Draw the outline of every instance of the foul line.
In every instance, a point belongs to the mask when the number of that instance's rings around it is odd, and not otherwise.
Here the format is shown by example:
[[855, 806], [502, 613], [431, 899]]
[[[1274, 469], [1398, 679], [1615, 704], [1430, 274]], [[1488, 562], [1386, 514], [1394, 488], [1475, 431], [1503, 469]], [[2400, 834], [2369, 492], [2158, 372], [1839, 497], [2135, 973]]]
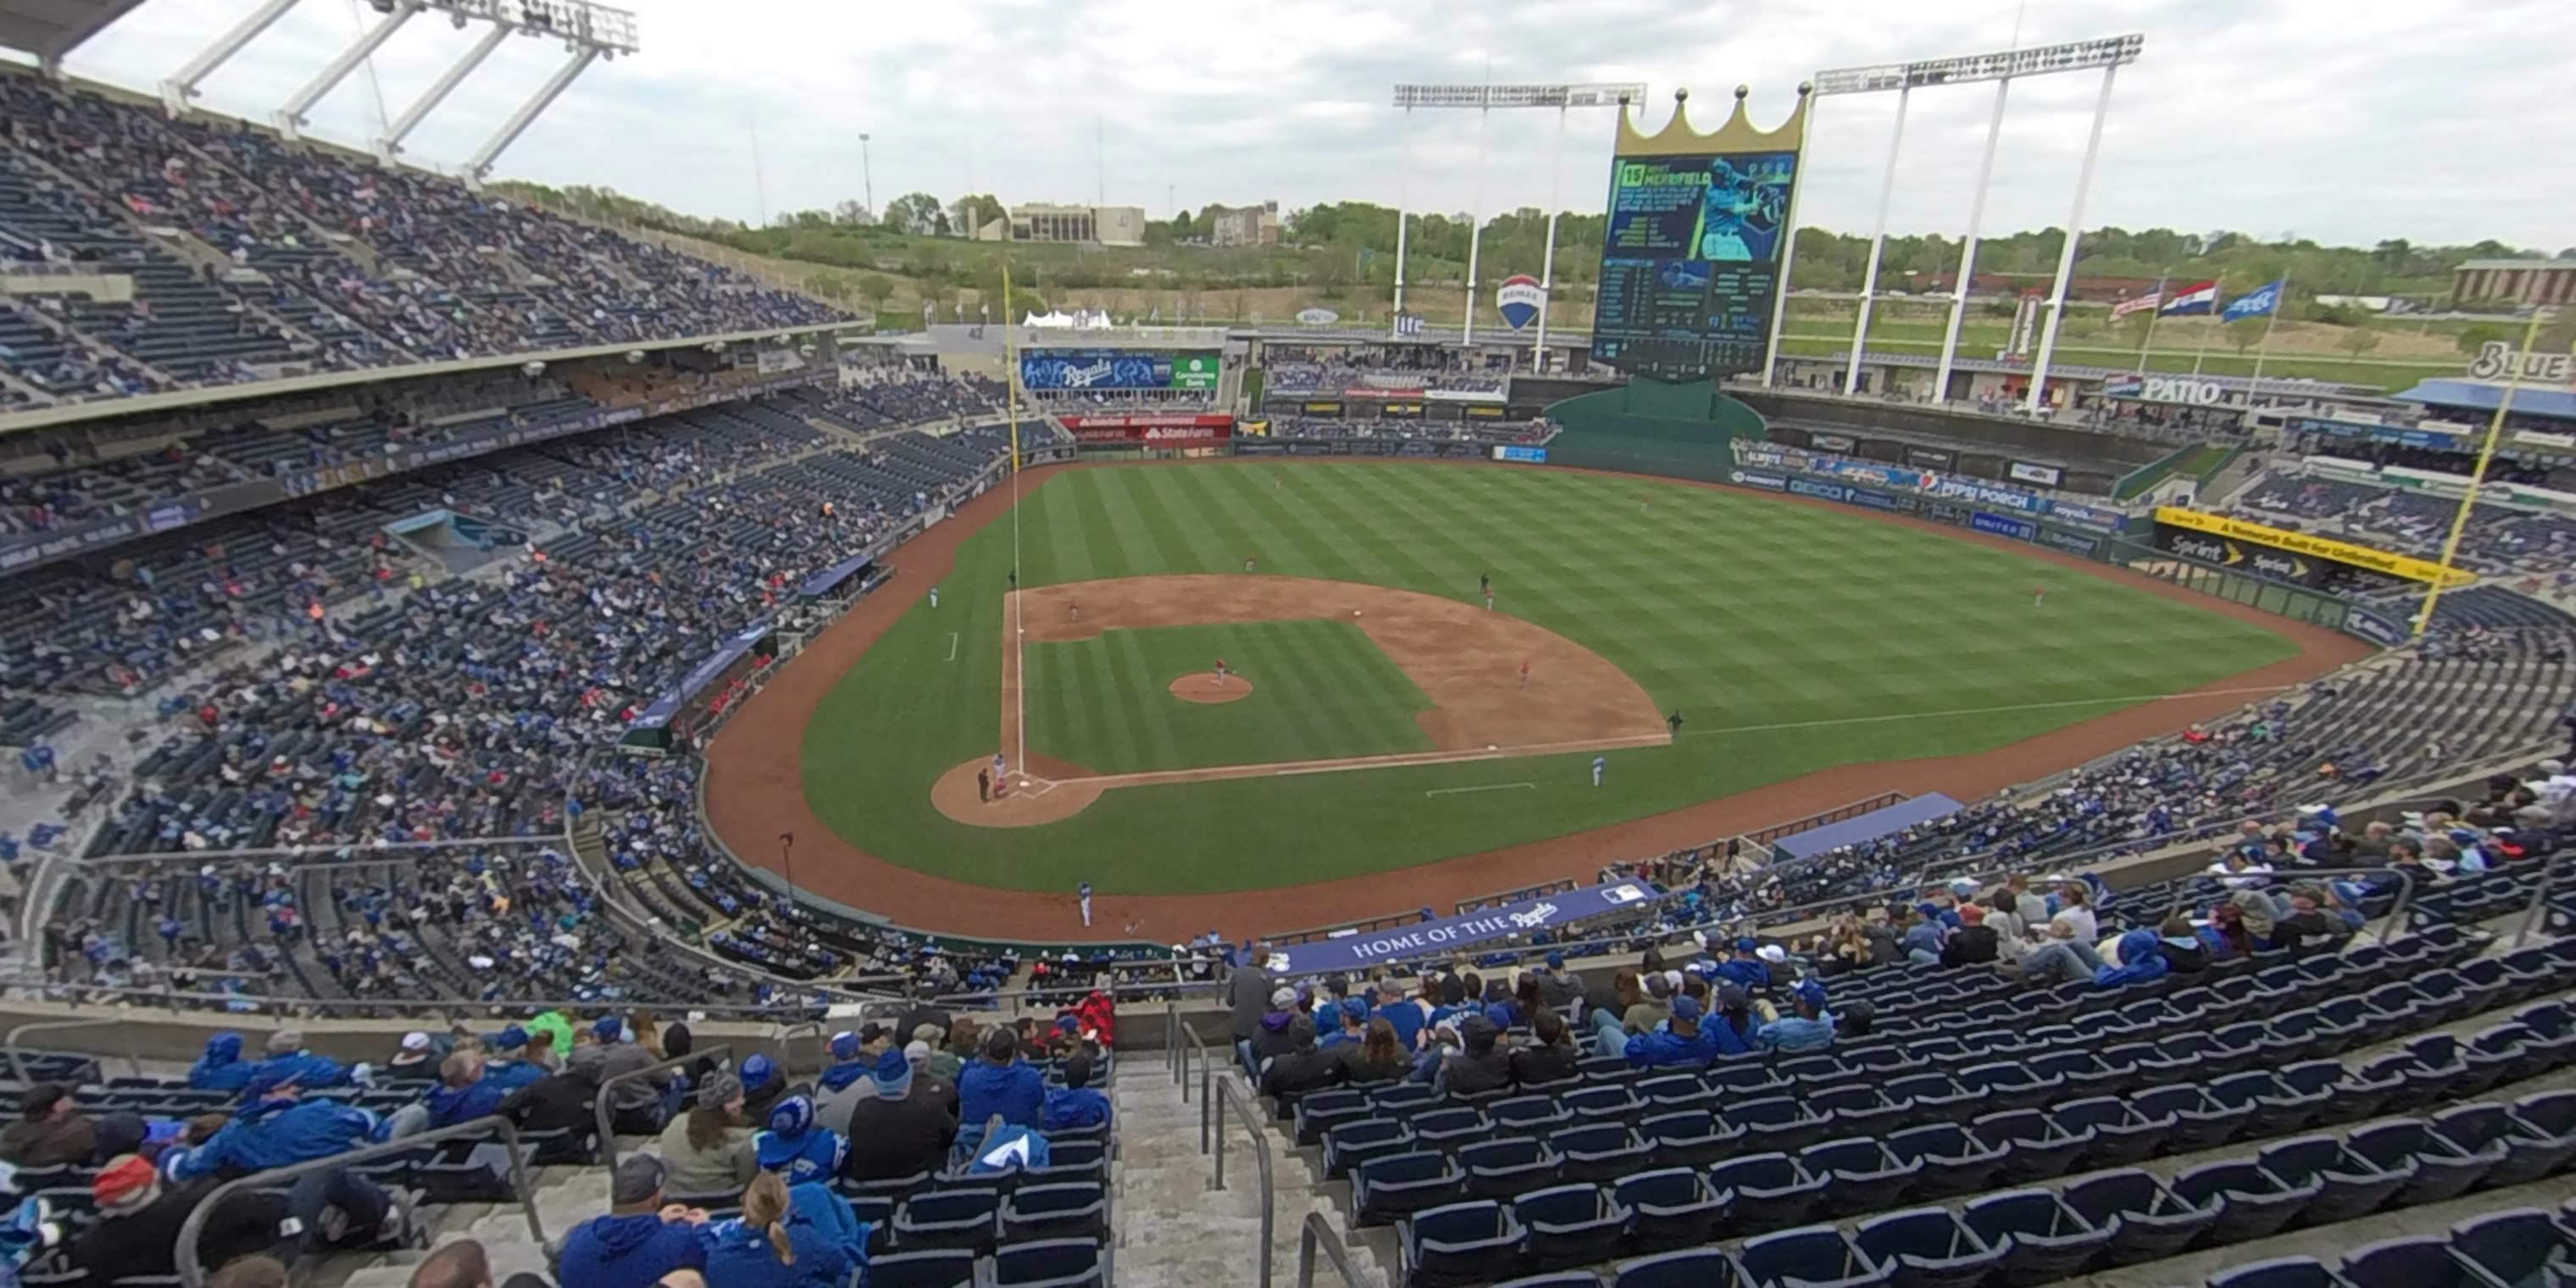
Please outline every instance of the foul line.
[[951, 646], [946, 661], [953, 662], [956, 658], [959, 642], [959, 633], [951, 631]]
[[1390, 754], [1370, 757], [1212, 766], [1057, 779], [1060, 786], [1102, 789], [1259, 777], [1280, 777], [1409, 766], [1437, 765], [1506, 759], [1573, 751], [1595, 751], [1665, 745], [1671, 740], [1664, 732], [1566, 742], [1501, 746], [1490, 750], [1472, 749]]
[[1518, 782], [1426, 790], [1423, 795], [1430, 797], [1452, 794], [1463, 794], [1499, 790], [1524, 789], [1535, 790], [1535, 784], [1527, 782]]
[[2118, 704], [2128, 705], [2199, 698], [2280, 694], [2293, 686], [2276, 685], [2005, 705], [1955, 709], [1684, 730], [1681, 736], [1788, 730], [2018, 712]]

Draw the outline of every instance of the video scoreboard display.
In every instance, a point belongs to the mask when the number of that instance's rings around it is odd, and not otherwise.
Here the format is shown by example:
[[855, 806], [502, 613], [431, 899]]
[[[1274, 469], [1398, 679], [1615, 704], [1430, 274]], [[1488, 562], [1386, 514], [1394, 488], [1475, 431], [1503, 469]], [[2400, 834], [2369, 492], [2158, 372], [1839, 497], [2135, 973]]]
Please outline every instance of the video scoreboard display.
[[1767, 349], [1790, 198], [1799, 156], [1794, 150], [1692, 155], [1619, 156], [1614, 163], [1590, 354], [1595, 360], [1632, 374], [1677, 381], [1761, 370]]

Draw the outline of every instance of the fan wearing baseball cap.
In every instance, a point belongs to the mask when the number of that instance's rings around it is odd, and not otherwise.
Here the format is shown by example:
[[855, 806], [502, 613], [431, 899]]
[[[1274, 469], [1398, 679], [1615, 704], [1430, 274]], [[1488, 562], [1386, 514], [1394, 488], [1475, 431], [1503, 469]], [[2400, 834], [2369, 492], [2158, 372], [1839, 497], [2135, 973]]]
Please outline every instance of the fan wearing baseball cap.
[[[99, 1218], [73, 1244], [73, 1262], [87, 1271], [92, 1283], [133, 1277], [176, 1275], [175, 1250], [186, 1217], [221, 1181], [212, 1177], [175, 1185], [163, 1181], [149, 1160], [132, 1153], [112, 1159], [93, 1179], [91, 1189]], [[288, 1207], [278, 1192], [246, 1189], [229, 1192], [218, 1204], [201, 1230], [198, 1243], [200, 1264], [210, 1272], [239, 1257], [266, 1251], [279, 1242]]]
[[560, 1288], [649, 1288], [674, 1269], [703, 1269], [706, 1252], [698, 1228], [708, 1221], [704, 1211], [664, 1203], [666, 1168], [658, 1157], [639, 1154], [623, 1158], [614, 1173], [609, 1214], [584, 1221], [565, 1236], [556, 1269]]

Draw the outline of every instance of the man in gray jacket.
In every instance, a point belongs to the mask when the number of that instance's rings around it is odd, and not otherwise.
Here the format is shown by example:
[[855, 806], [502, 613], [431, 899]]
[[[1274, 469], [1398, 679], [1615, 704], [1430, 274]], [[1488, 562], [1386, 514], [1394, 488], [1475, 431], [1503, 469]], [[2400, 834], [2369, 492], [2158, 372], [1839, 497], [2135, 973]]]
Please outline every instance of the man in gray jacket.
[[[582, 1032], [568, 1060], [569, 1071], [587, 1074], [594, 1086], [603, 1086], [608, 1079], [647, 1068], [657, 1062], [651, 1052], [633, 1040], [633, 1034], [619, 1017], [610, 1014]], [[624, 1134], [656, 1134], [662, 1129], [669, 1111], [665, 1093], [678, 1076], [677, 1070], [666, 1070], [643, 1077], [628, 1079], [609, 1089], [614, 1130]]]
[[1235, 966], [1227, 981], [1225, 998], [1230, 1014], [1230, 1033], [1239, 1051], [1248, 1051], [1250, 1042], [1268, 1008], [1274, 982], [1265, 967], [1269, 956], [1269, 946], [1265, 940], [1255, 940], [1243, 961]]

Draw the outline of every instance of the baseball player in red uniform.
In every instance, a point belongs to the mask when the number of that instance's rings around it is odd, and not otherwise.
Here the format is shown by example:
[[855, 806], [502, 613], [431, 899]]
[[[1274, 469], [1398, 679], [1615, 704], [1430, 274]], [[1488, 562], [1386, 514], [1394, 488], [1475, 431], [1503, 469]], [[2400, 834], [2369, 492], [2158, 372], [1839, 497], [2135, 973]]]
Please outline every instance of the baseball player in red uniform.
[[1080, 619], [1080, 611], [1078, 602], [1069, 602], [1068, 606], [1069, 620], [1078, 622]]
[[1521, 687], [1525, 688], [1529, 680], [1530, 674], [1530, 662], [1526, 659], [1520, 664], [1519, 673], [1519, 683]]
[[1214, 664], [1214, 684], [1222, 687], [1229, 674], [1227, 663], [1221, 658], [1217, 658]]

